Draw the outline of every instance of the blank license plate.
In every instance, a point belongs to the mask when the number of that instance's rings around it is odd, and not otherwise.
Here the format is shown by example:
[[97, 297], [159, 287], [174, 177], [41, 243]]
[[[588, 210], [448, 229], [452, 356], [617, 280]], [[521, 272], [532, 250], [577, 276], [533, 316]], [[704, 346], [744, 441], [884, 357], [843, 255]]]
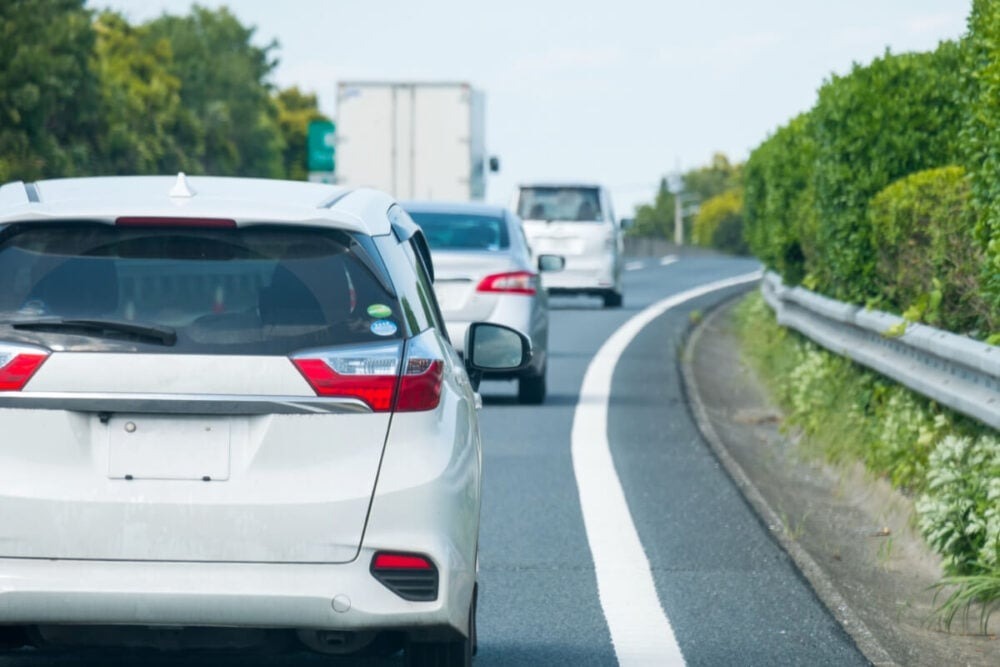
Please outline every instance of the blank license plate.
[[123, 479], [228, 480], [230, 467], [230, 422], [228, 417], [121, 415], [109, 419], [109, 477]]

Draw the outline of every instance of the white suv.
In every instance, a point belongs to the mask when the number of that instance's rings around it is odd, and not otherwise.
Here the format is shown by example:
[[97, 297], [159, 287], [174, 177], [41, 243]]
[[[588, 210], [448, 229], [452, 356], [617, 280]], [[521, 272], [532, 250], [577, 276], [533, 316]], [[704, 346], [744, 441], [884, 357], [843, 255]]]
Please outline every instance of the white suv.
[[563, 271], [544, 274], [543, 283], [550, 293], [588, 294], [602, 297], [605, 307], [621, 307], [623, 299], [623, 240], [621, 230], [615, 218], [608, 191], [600, 185], [584, 183], [532, 183], [520, 185], [515, 194], [511, 207], [523, 221], [526, 234], [535, 254], [552, 254], [566, 257]]
[[522, 334], [498, 325], [472, 325], [466, 343], [466, 369], [449, 343], [431, 287], [432, 269], [422, 232], [399, 206], [383, 193], [316, 184], [182, 176], [89, 178], [6, 184], [0, 192], [0, 647], [102, 645], [206, 647], [253, 646], [294, 637], [321, 653], [394, 652], [405, 646], [410, 664], [469, 665], [474, 642], [481, 453], [474, 379], [483, 371], [516, 371], [530, 363], [530, 344]]

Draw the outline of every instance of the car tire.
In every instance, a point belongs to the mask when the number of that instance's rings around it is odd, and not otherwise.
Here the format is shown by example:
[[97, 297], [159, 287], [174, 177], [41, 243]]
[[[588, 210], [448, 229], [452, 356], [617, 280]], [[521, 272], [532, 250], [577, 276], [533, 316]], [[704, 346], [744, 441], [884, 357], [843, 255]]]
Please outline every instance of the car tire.
[[608, 291], [603, 296], [604, 308], [617, 308], [622, 306], [623, 302], [623, 295], [617, 291]]
[[474, 647], [476, 640], [475, 624], [476, 620], [475, 607], [475, 598], [473, 600], [469, 613], [469, 635], [461, 640], [453, 641], [429, 642], [411, 642], [407, 645], [405, 653], [407, 667], [471, 667], [473, 661]]
[[537, 374], [530, 373], [523, 375], [518, 379], [518, 403], [528, 405], [538, 405], [544, 403], [547, 392], [547, 384], [546, 380], [547, 372], [547, 368], [543, 368], [541, 372]]

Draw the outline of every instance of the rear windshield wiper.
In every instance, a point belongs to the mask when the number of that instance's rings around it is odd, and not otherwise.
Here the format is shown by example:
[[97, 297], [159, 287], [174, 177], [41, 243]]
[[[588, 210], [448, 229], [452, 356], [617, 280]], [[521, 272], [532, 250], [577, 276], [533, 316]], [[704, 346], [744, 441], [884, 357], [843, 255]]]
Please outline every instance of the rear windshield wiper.
[[47, 331], [58, 332], [75, 330], [85, 335], [112, 334], [126, 334], [137, 338], [146, 339], [167, 346], [173, 346], [177, 340], [176, 330], [168, 326], [153, 324], [147, 324], [118, 320], [62, 318], [56, 317], [49, 317], [27, 320], [17, 320], [0, 323], [9, 325], [16, 329]]

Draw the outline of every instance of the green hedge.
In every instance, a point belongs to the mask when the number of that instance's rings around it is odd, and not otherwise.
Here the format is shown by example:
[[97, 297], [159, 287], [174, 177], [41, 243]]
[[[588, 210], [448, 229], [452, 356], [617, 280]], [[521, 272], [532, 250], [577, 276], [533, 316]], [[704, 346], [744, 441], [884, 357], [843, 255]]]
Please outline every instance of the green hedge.
[[977, 238], [988, 259], [982, 264], [981, 284], [995, 314], [1000, 311], [1000, 4], [992, 0], [974, 0], [965, 47], [964, 71], [966, 84], [964, 102], [965, 111], [962, 135], [963, 162], [971, 173], [973, 205], [977, 221], [976, 226]]
[[945, 42], [933, 53], [886, 55], [863, 67], [857, 65], [848, 76], [834, 77], [820, 89], [818, 101], [811, 113], [817, 152], [815, 179], [817, 209], [821, 223], [818, 227], [817, 255], [810, 267], [819, 289], [833, 297], [861, 303], [880, 294], [882, 286], [874, 281], [867, 211], [869, 199], [896, 179], [918, 171], [954, 163], [961, 116], [959, 103], [961, 54], [957, 43]]
[[875, 263], [874, 276], [876, 283], [882, 286], [883, 307], [905, 313], [908, 318], [959, 332], [981, 333], [996, 330], [1000, 325], [979, 288], [979, 274], [985, 260], [984, 252], [975, 239], [973, 214], [969, 202], [969, 187], [964, 168], [954, 166], [919, 172], [891, 184], [872, 199], [869, 209], [869, 223]]
[[715, 248], [733, 254], [748, 254], [748, 247], [743, 236], [743, 192], [739, 189], [732, 189], [712, 197], [702, 203], [694, 219], [692, 236], [694, 243], [702, 246]]

